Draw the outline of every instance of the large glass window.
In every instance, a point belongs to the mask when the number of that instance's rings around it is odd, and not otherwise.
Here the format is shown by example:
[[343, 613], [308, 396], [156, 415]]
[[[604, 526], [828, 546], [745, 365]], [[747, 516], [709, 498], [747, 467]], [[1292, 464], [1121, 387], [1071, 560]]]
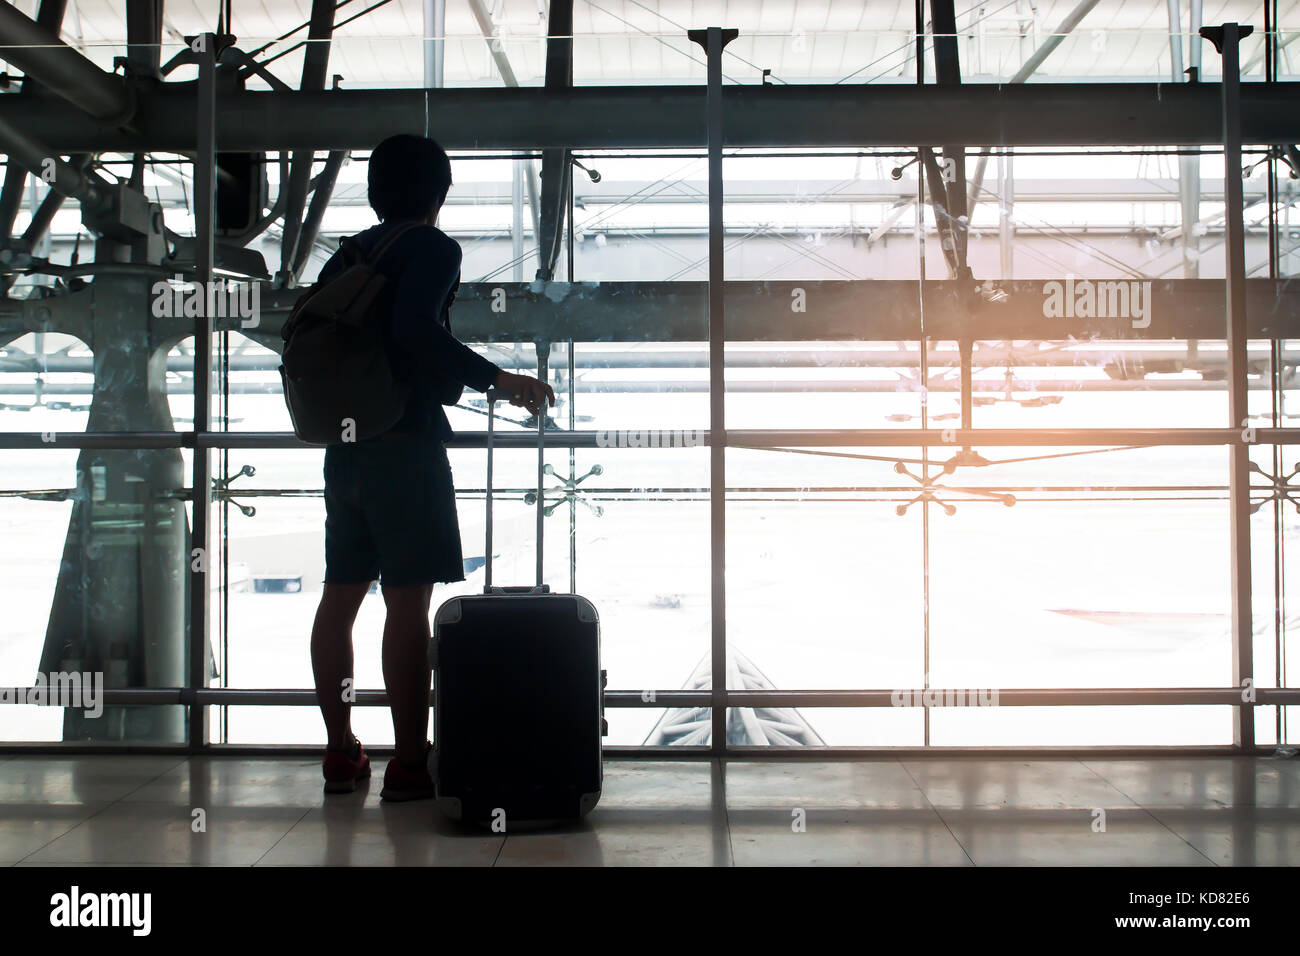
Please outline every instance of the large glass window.
[[[965, 83], [1010, 105], [1012, 86], [1057, 86], [1086, 103], [1086, 84], [1186, 84], [1188, 68], [1217, 90], [1222, 62], [1189, 14], [1168, 25], [1104, 0], [1078, 26], [1062, 27], [1063, 10], [1014, 3], [956, 10], [956, 38], [917, 36], [912, 8], [839, 9], [752, 24], [725, 50], [723, 188], [711, 198], [702, 96], [660, 145], [611, 143], [602, 122], [665, 122], [663, 103], [706, 82], [705, 53], [663, 9], [577, 7], [571, 80], [599, 145], [514, 142], [485, 111], [491, 146], [462, 134], [439, 96], [558, 85], [561, 45], [535, 7], [510, 0], [489, 26], [450, 10], [445, 38], [422, 37], [394, 4], [344, 18], [330, 52], [343, 91], [372, 90], [400, 127], [449, 138], [455, 180], [438, 224], [464, 252], [452, 330], [501, 368], [546, 376], [559, 397], [545, 424], [545, 581], [589, 597], [601, 614], [612, 746], [715, 746], [712, 716], [726, 707], [727, 747], [851, 747], [1231, 745], [1240, 661], [1265, 693], [1291, 684], [1297, 528], [1295, 394], [1300, 161], [1292, 144], [1246, 142], [1239, 172], [1203, 134], [1166, 144], [1028, 142], [1013, 104], [988, 143], [938, 145], [947, 129], [920, 129], [928, 143], [812, 143], [820, 121], [790, 109], [786, 85], [832, 97]], [[94, 724], [58, 708], [0, 707], [0, 740], [186, 743], [189, 690], [215, 744], [317, 744], [308, 638], [324, 575], [322, 451], [293, 441], [278, 374], [281, 324], [343, 238], [370, 226], [365, 147], [342, 153], [324, 121], [318, 152], [282, 142], [255, 156], [251, 226], [217, 235], [217, 273], [258, 294], [256, 315], [218, 315], [210, 341], [195, 340], [193, 316], [168, 311], [192, 279], [195, 157], [174, 149], [59, 153], [59, 161], [157, 208], [163, 227], [150, 243], [125, 238], [142, 220], [47, 206], [51, 185], [34, 169], [0, 200], [14, 214], [0, 261], [0, 511], [1, 685], [25, 689], [37, 675], [85, 666], [113, 692], [141, 691]], [[500, 409], [493, 554], [485, 553], [485, 400], [470, 391], [449, 413], [465, 581], [435, 589], [434, 603], [482, 589], [489, 558], [498, 584], [530, 584], [535, 572], [536, 422], [512, 406]], [[300, 82], [309, 57], [276, 15], [238, 12], [227, 80], [271, 97]], [[1243, 41], [1240, 66], [1249, 95], [1295, 78], [1295, 12]], [[1235, 371], [1225, 293], [1231, 220], [1241, 212], [1249, 341]], [[710, 198], [721, 201], [724, 311], [721, 377], [710, 376]], [[355, 623], [357, 686], [378, 691], [384, 604], [371, 594]], [[1250, 445], [1249, 536], [1232, 535], [1231, 461], [1238, 445]], [[78, 49], [106, 70], [125, 49], [119, 28], [89, 15]], [[195, 453], [210, 456], [208, 550], [194, 552]], [[1250, 634], [1233, 634], [1233, 554], [1250, 554]], [[1256, 742], [1288, 741], [1285, 706], [1257, 707]], [[392, 741], [385, 709], [358, 707], [356, 729], [374, 747]], [[195, 78], [172, 35], [158, 50], [164, 85]], [[201, 688], [191, 687], [198, 608], [210, 631]], [[597, 87], [639, 91], [625, 115], [610, 118]], [[767, 104], [771, 143], [753, 132], [753, 102]], [[1225, 178], [1241, 173], [1242, 210], [1229, 209]], [[1179, 90], [1169, 98], [1175, 128], [1190, 128]], [[1245, 420], [1231, 421], [1234, 385], [1246, 389]], [[206, 602], [190, 594], [196, 561], [205, 568]], [[947, 690], [975, 705], [930, 706]], [[209, 378], [209, 428], [195, 396]], [[725, 606], [725, 643], [712, 615], [715, 597]], [[725, 574], [711, 563], [716, 542], [725, 544]], [[708, 433], [719, 402], [727, 434]], [[717, 473], [709, 442], [726, 444]]]

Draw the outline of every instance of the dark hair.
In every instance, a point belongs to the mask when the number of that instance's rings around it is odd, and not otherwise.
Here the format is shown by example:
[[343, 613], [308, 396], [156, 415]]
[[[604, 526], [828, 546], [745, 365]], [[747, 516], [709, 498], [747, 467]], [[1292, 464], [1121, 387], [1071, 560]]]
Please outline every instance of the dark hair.
[[368, 202], [381, 221], [392, 219], [423, 219], [444, 201], [452, 181], [450, 163], [447, 153], [433, 139], [409, 134], [400, 134], [385, 139], [371, 153], [368, 168]]

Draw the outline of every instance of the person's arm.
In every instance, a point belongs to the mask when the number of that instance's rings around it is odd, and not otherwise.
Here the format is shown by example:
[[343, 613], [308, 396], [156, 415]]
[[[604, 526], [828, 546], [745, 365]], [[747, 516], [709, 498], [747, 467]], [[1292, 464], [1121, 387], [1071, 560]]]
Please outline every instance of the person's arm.
[[451, 379], [482, 392], [495, 387], [511, 395], [511, 403], [538, 414], [544, 403], [555, 404], [553, 389], [534, 378], [505, 371], [455, 338], [441, 321], [441, 306], [458, 282], [462, 256], [459, 244], [437, 230], [416, 230], [414, 240], [416, 244], [398, 278], [394, 302], [394, 335], [397, 346], [412, 357], [418, 372]]
[[555, 404], [555, 396], [551, 386], [534, 377], [512, 373], [499, 369], [499, 374], [492, 386], [511, 395], [510, 404], [526, 408], [534, 415], [539, 415], [543, 406]]
[[410, 357], [418, 373], [450, 379], [484, 392], [495, 383], [500, 368], [456, 339], [441, 322], [441, 307], [458, 278], [462, 254], [458, 244], [434, 230], [418, 229], [411, 238], [413, 245], [398, 276], [394, 296], [394, 339], [399, 348]]

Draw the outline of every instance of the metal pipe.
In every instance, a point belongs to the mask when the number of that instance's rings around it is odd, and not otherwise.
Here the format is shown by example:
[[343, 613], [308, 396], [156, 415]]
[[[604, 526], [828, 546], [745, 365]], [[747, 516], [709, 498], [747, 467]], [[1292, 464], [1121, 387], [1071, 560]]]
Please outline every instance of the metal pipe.
[[[3, 188], [0, 192], [0, 236], [8, 236], [12, 234], [17, 214], [21, 206], [23, 192], [26, 182], [26, 171], [16, 164], [12, 164], [6, 170]], [[37, 24], [57, 35], [61, 25], [66, 8], [66, 0], [40, 0], [36, 16]], [[20, 96], [29, 96], [37, 91], [25, 89], [18, 92]]]
[[1179, 0], [1167, 0], [1167, 13], [1170, 41], [1171, 67], [1171, 79], [1175, 82], [1180, 82], [1183, 78], [1184, 69], [1183, 40], [1180, 6]]
[[332, 197], [338, 174], [348, 154], [347, 151], [336, 150], [330, 152], [311, 198], [307, 214], [297, 241], [292, 270], [295, 283], [301, 275], [309, 259], [318, 236], [324, 215]]
[[[279, 279], [290, 286], [298, 271], [294, 266], [299, 260], [299, 248], [303, 246], [303, 211], [306, 204], [314, 159], [314, 149], [307, 148], [293, 150], [290, 175], [288, 184], [281, 183], [285, 198]], [[316, 92], [324, 90], [334, 24], [335, 0], [312, 0], [311, 18], [300, 84], [301, 92]]]
[[[1240, 691], [1235, 688], [1156, 687], [1152, 688], [1044, 688], [982, 689], [991, 695], [996, 690], [997, 706], [1231, 706], [1239, 701]], [[732, 690], [727, 694], [733, 707], [890, 707], [951, 708], [971, 705], [969, 695], [981, 689], [930, 688], [911, 689], [805, 690]], [[104, 688], [99, 699], [107, 706], [319, 706], [316, 691], [307, 689], [179, 688]], [[656, 690], [651, 695], [642, 690], [605, 690], [604, 706], [618, 708], [709, 707], [712, 698], [708, 691]], [[1300, 704], [1300, 688], [1258, 688], [1260, 705], [1290, 706]], [[373, 707], [389, 706], [385, 690], [357, 690], [355, 705]], [[29, 694], [34, 688], [2, 687], [0, 694], [11, 700]], [[958, 703], [958, 692], [965, 694], [966, 703]], [[435, 702], [436, 692], [431, 690], [430, 701]]]
[[[1199, 258], [1196, 250], [1200, 243], [1193, 227], [1199, 218], [1200, 192], [1199, 157], [1180, 156], [1178, 160], [1179, 176], [1180, 214], [1181, 226], [1178, 234], [1182, 256], [1183, 278], [1196, 278], [1199, 273]], [[1171, 68], [1171, 80], [1176, 83], [1186, 80], [1185, 74], [1181, 12], [1179, 0], [1167, 0], [1167, 8], [1170, 38]], [[1196, 31], [1200, 28], [1197, 22], [1191, 34], [1193, 46], [1199, 47], [1200, 39]]]
[[[1242, 428], [1109, 429], [814, 429], [792, 430], [728, 429], [726, 447], [751, 448], [891, 447], [1088, 447], [1121, 446], [1161, 448], [1199, 446], [1204, 447], [1243, 444]], [[139, 432], [124, 431], [82, 433], [0, 432], [0, 450], [42, 448], [162, 448], [166, 447], [252, 449], [317, 447], [301, 441], [291, 432], [232, 431]], [[618, 435], [665, 435], [660, 448], [685, 447], [684, 435], [698, 448], [711, 443], [709, 429], [665, 431], [659, 428], [631, 428], [614, 431], [553, 431], [547, 437], [548, 446], [556, 448], [617, 448]], [[1300, 428], [1253, 428], [1256, 445], [1300, 445]], [[498, 433], [495, 444], [503, 448], [536, 449], [536, 437], [527, 432]], [[486, 431], [459, 431], [447, 442], [448, 448], [486, 448]], [[679, 446], [670, 444], [676, 434]]]
[[[505, 86], [513, 88], [518, 87], [518, 82], [505, 51], [500, 46], [490, 14], [480, 0], [470, 0], [470, 8], [489, 48]], [[530, 159], [523, 162], [522, 168], [516, 163], [513, 191], [518, 194], [521, 178], [526, 187], [532, 224], [532, 235], [540, 250], [541, 236], [540, 211], [535, 164]], [[514, 198], [513, 202], [516, 208], [513, 233], [515, 250], [514, 254], [516, 279], [521, 281], [523, 272], [521, 221], [517, 210], [522, 199]], [[447, 143], [444, 130], [440, 124], [439, 133], [443, 145]], [[426, 3], [444, 4], [446, 0], [425, 0]], [[426, 86], [433, 86], [426, 79]]]
[[[1011, 78], [1009, 84], [1023, 84], [1045, 61], [1096, 5], [1099, 0], [1082, 0]], [[989, 156], [989, 148], [981, 150], [975, 171], [970, 180], [967, 216], [973, 216], [973, 212], [980, 194]]]
[[[1136, 387], [1134, 382], [1121, 380], [1035, 379], [1014, 384], [1013, 391], [1021, 393], [1031, 390], [1036, 394], [1069, 395], [1108, 393], [1131, 396], [1161, 393], [1224, 393], [1223, 382], [1194, 380], [1156, 380]], [[808, 395], [814, 393], [838, 395], [860, 394], [897, 395], [898, 389], [887, 382], [854, 380], [784, 380], [736, 381], [728, 385], [727, 394]], [[574, 388], [575, 393], [587, 395], [623, 395], [705, 394], [708, 390], [708, 381], [688, 382], [644, 380], [635, 382], [584, 382]], [[269, 380], [262, 382], [237, 382], [227, 385], [231, 394], [281, 396], [281, 383]], [[69, 382], [46, 383], [40, 387], [40, 395], [90, 395], [89, 385]], [[960, 392], [960, 383], [934, 375], [927, 386], [930, 395]], [[33, 385], [0, 382], [0, 394], [32, 396]], [[1007, 386], [991, 383], [975, 390], [979, 395], [1005, 398]], [[168, 385], [166, 395], [189, 395], [189, 385], [179, 382]], [[1251, 382], [1251, 390], [1268, 391], [1266, 382]], [[17, 370], [11, 367], [3, 370], [11, 373]]]
[[130, 90], [121, 78], [105, 72], [78, 52], [62, 42], [57, 35], [26, 16], [8, 3], [0, 4], [0, 57], [91, 116], [118, 125], [129, 119], [133, 111], [133, 100]]
[[445, 40], [445, 17], [446, 7], [445, 0], [422, 0], [423, 20], [424, 52], [423, 66], [424, 84], [425, 88], [440, 88], [444, 86]]
[[75, 168], [62, 160], [55, 151], [27, 134], [8, 120], [0, 116], [0, 150], [8, 155], [10, 159], [41, 178], [51, 189], [65, 197], [93, 204], [102, 200], [104, 184], [92, 176], [84, 176]]
[[1200, 37], [1203, 20], [1203, 0], [1190, 0], [1189, 7], [1189, 36], [1193, 41], [1189, 43], [1188, 58], [1188, 68], [1194, 70], [1198, 76], [1202, 65], [1202, 52], [1200, 42], [1194, 42]]
[[[832, 762], [887, 758], [925, 760], [975, 756], [987, 759], [1023, 759], [1028, 755], [1036, 759], [1171, 759], [1241, 756], [1239, 751], [1229, 747], [1194, 746], [1008, 747], [917, 747], [913, 746], [851, 747], [844, 746], [812, 747], [735, 746], [727, 749], [728, 761], [760, 763], [766, 761]], [[116, 754], [182, 756], [191, 753], [186, 745], [163, 745], [79, 742], [58, 744], [36, 743], [0, 743], [0, 755], [98, 755], [107, 756]], [[607, 759], [661, 761], [668, 757], [675, 761], [712, 761], [712, 787], [720, 791], [720, 770], [710, 749], [703, 746], [636, 746], [605, 744], [603, 750]], [[201, 751], [206, 755], [266, 759], [319, 759], [319, 746], [297, 745], [213, 744]], [[392, 749], [378, 746], [367, 750], [373, 756], [390, 757]], [[1253, 752], [1261, 756], [1272, 756], [1272, 748], [1258, 748]]]
[[481, 0], [468, 0], [470, 9], [487, 43], [491, 55], [506, 86], [518, 88], [519, 84], [507, 56], [503, 49], [490, 13]]
[[22, 242], [29, 250], [35, 250], [36, 246], [45, 235], [54, 217], [62, 207], [66, 197], [50, 189], [32, 214], [32, 217], [22, 236]]
[[[28, 249], [34, 250], [37, 244], [47, 233], [54, 217], [62, 207], [66, 197], [51, 189], [33, 213], [30, 221], [21, 238]], [[78, 154], [69, 157], [69, 164], [74, 170], [81, 168], [87, 158], [87, 154]]]

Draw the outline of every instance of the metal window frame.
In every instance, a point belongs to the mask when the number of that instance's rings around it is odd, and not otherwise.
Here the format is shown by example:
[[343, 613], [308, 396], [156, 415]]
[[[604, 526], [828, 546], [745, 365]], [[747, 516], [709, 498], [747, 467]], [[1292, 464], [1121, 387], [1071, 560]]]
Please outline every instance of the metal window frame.
[[[1228, 261], [1226, 290], [1230, 421], [1225, 429], [997, 429], [727, 430], [725, 424], [722, 240], [724, 105], [742, 108], [753, 95], [742, 90], [721, 91], [721, 55], [734, 31], [717, 28], [691, 32], [708, 54], [709, 81], [703, 106], [709, 152], [710, 264], [709, 298], [710, 430], [701, 437], [710, 450], [712, 656], [715, 674], [725, 674], [725, 452], [728, 447], [835, 446], [1103, 445], [1108, 444], [1230, 446], [1233, 686], [1214, 688], [1032, 688], [999, 690], [999, 706], [1221, 705], [1234, 707], [1232, 747], [790, 748], [731, 747], [725, 742], [726, 710], [729, 706], [866, 707], [897, 706], [893, 690], [737, 691], [716, 683], [708, 692], [657, 691], [651, 701], [640, 691], [607, 691], [606, 707], [711, 706], [714, 739], [709, 748], [610, 747], [611, 755], [774, 758], [899, 754], [1006, 753], [1025, 754], [1256, 753], [1254, 708], [1300, 703], [1300, 689], [1254, 688], [1252, 698], [1241, 687], [1252, 678], [1248, 447], [1241, 433], [1247, 398], [1247, 336], [1240, 176], [1229, 175], [1225, 183]], [[105, 691], [105, 703], [189, 708], [189, 741], [176, 745], [0, 744], [0, 753], [151, 752], [183, 754], [316, 752], [288, 746], [264, 748], [217, 744], [207, 741], [207, 706], [317, 706], [314, 690], [208, 688], [205, 670], [209, 601], [205, 562], [191, 564], [189, 687], [180, 688], [128, 688]], [[61, 448], [192, 448], [193, 546], [209, 553], [212, 449], [310, 447], [286, 433], [210, 431], [212, 324], [210, 317], [200, 317], [195, 324], [195, 426], [192, 431], [72, 434], [0, 433], [0, 449]], [[213, 72], [223, 38], [207, 33], [196, 60], [200, 68], [192, 142], [197, 146], [196, 195], [212, 197], [219, 118]], [[1238, 52], [1239, 29], [1235, 22], [1203, 33], [1220, 47], [1224, 62], [1220, 115], [1226, 169], [1240, 170], [1243, 125]], [[196, 205], [199, 280], [211, 277], [214, 237], [211, 201]], [[1256, 444], [1300, 445], [1300, 429], [1255, 428]], [[597, 447], [597, 432], [572, 432], [547, 438], [552, 447]], [[484, 447], [484, 432], [458, 434], [452, 447]], [[383, 691], [359, 691], [359, 706], [386, 706]], [[1203, 96], [1203, 92], [1175, 86], [1169, 92], [1180, 102]], [[502, 447], [529, 445], [528, 436], [502, 435]], [[1281, 90], [1250, 91], [1252, 103]], [[825, 91], [806, 90], [777, 96], [808, 97]], [[820, 130], [811, 138], [832, 140], [841, 135]], [[691, 92], [681, 104], [699, 105], [698, 92]], [[949, 112], [967, 91], [945, 101]], [[1128, 93], [1140, 97], [1145, 94], [1131, 84]], [[1199, 127], [1194, 140], [1209, 141]], [[1282, 135], [1270, 126], [1266, 139]], [[1249, 117], [1258, 126], [1258, 108]]]

